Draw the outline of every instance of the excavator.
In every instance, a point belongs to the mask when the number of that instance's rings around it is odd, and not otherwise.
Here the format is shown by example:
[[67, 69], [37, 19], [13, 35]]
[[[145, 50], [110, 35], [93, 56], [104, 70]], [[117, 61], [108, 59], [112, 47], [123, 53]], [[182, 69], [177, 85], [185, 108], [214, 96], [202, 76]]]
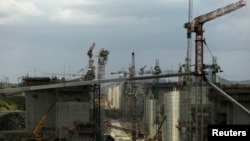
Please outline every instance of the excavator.
[[34, 139], [36, 140], [34, 141], [41, 141], [43, 140], [43, 136], [41, 132], [40, 131], [40, 130], [46, 119], [48, 115], [54, 106], [56, 102], [56, 101], [52, 103], [52, 104], [47, 111], [41, 118], [31, 133], [28, 134], [28, 136]]

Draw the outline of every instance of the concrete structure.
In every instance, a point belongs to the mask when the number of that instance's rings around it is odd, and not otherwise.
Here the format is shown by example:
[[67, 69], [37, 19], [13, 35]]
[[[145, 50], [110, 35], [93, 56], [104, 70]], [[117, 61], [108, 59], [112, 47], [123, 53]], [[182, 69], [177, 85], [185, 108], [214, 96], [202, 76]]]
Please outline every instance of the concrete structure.
[[[241, 109], [235, 105], [229, 102], [223, 97], [216, 92], [215, 90], [211, 89], [210, 89], [208, 97], [209, 99], [211, 112], [210, 113], [210, 122], [214, 124], [250, 124], [250, 117]], [[248, 85], [241, 84], [225, 85], [220, 85], [218, 84], [219, 87], [228, 94], [249, 110], [250, 110], [250, 86]]]
[[[90, 89], [90, 85], [84, 85], [86, 86], [81, 86], [55, 89], [43, 90], [30, 91], [26, 92], [26, 130], [31, 133], [37, 125], [44, 114], [48, 114], [45, 120], [44, 124], [42, 125], [41, 130], [44, 139], [53, 139], [70, 140], [74, 138], [74, 141], [90, 138], [95, 134], [94, 130], [84, 129], [77, 129], [79, 124], [85, 124], [93, 122], [91, 119], [91, 106], [89, 93]], [[53, 83], [53, 81], [49, 82], [47, 78], [25, 78], [23, 85], [27, 86], [40, 85], [47, 83]], [[48, 113], [47, 112], [51, 105], [53, 105], [52, 110]]]
[[167, 140], [175, 141], [179, 141], [180, 139], [180, 135], [179, 131], [177, 127], [179, 122], [182, 121], [183, 121], [184, 116], [182, 115], [181, 117], [181, 113], [185, 113], [183, 108], [185, 104], [184, 102], [184, 98], [181, 93], [180, 91], [174, 91], [172, 92], [167, 92], [164, 96], [165, 105], [164, 106], [164, 112], [167, 118], [167, 121], [164, 123], [162, 131], [163, 141], [169, 141]]
[[116, 86], [111, 87], [108, 89], [107, 98], [108, 102], [108, 106], [113, 109], [120, 109], [121, 105], [121, 100], [122, 90], [122, 86], [118, 85]]
[[[29, 91], [25, 92], [26, 96], [26, 131], [31, 132], [52, 104], [57, 101], [48, 115], [41, 129], [45, 138], [52, 138], [78, 141], [84, 139], [89, 139], [96, 136], [97, 123], [95, 110], [97, 97], [93, 97], [92, 85], [84, 85], [80, 86], [64, 87]], [[160, 81], [142, 81], [136, 81], [135, 85], [136, 99], [137, 133], [145, 134], [148, 138], [152, 138], [155, 134], [164, 116], [167, 117], [161, 129], [161, 133], [157, 138], [164, 140], [187, 140], [186, 134], [188, 131], [191, 140], [195, 138], [194, 125], [196, 102], [195, 97], [196, 89], [194, 84], [191, 88], [190, 103], [191, 110], [187, 112], [186, 105], [186, 93], [179, 83], [168, 83]], [[207, 124], [217, 124], [221, 123], [228, 124], [250, 124], [249, 117], [236, 107], [221, 97], [216, 92], [212, 90], [204, 84], [202, 91], [202, 99], [204, 126], [204, 132]], [[122, 122], [131, 122], [131, 109], [130, 105], [131, 95], [129, 94], [130, 84], [126, 82], [121, 82], [107, 87], [107, 93], [105, 96], [107, 104], [106, 108], [102, 109], [104, 114], [100, 121], [111, 121], [116, 118], [114, 125], [119, 125], [123, 126]], [[226, 92], [230, 94], [238, 101], [250, 109], [250, 93], [249, 86], [240, 86], [221, 86]], [[63, 83], [63, 80], [59, 80], [47, 78], [25, 78], [22, 86], [31, 86], [58, 83]], [[123, 131], [115, 131], [118, 129], [112, 129], [112, 135], [118, 137], [120, 133], [124, 135]], [[128, 123], [126, 128], [132, 129]], [[127, 134], [125, 138], [131, 138]], [[185, 117], [190, 116], [189, 120]], [[187, 125], [191, 125], [189, 129]]]

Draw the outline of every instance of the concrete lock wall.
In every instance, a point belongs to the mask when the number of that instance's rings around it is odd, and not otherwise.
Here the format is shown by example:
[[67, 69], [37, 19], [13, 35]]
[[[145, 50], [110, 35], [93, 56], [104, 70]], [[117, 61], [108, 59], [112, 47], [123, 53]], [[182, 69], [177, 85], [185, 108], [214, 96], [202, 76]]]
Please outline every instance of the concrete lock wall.
[[75, 126], [75, 122], [81, 122], [86, 123], [90, 122], [90, 111], [89, 96], [87, 91], [75, 89], [71, 90], [63, 90], [65, 89], [59, 90], [52, 89], [50, 90], [46, 90], [32, 91], [26, 92], [26, 127], [27, 131], [32, 132], [37, 125], [40, 120], [49, 109], [54, 102], [54, 104], [50, 112], [48, 113], [44, 123], [43, 123], [41, 127], [41, 131], [43, 134], [44, 139], [50, 139], [54, 137], [57, 137], [61, 139], [66, 138], [64, 139], [71, 140], [73, 137], [75, 141], [89, 138], [91, 136], [88, 134], [78, 134], [75, 136], [71, 133], [67, 129], [71, 128]]
[[[245, 112], [244, 114], [244, 111], [237, 106], [232, 104], [233, 103], [228, 103], [227, 110], [228, 120], [227, 118], [228, 123], [226, 124], [250, 124], [250, 120], [249, 115], [248, 116]], [[248, 109], [250, 109], [250, 103], [248, 102], [241, 102], [243, 101], [239, 102], [246, 107]]]
[[[38, 123], [42, 117], [48, 110], [51, 105], [55, 102], [56, 97], [54, 93], [54, 91], [45, 90], [42, 90], [38, 91], [32, 91], [24, 93], [26, 94], [26, 130], [28, 131], [32, 131]], [[46, 119], [43, 125], [45, 127], [51, 127], [51, 128], [55, 127], [55, 105], [54, 105], [51, 110], [48, 114]]]
[[[57, 102], [56, 117], [57, 117], [56, 122], [57, 131], [59, 131], [59, 138], [65, 138], [68, 140], [69, 140], [75, 135], [71, 133], [64, 129], [74, 127], [75, 122], [89, 122], [90, 115], [89, 112], [89, 103], [87, 102], [80, 102], [72, 101], [68, 101], [66, 102]], [[75, 140], [80, 139], [80, 137], [78, 134], [75, 138]]]

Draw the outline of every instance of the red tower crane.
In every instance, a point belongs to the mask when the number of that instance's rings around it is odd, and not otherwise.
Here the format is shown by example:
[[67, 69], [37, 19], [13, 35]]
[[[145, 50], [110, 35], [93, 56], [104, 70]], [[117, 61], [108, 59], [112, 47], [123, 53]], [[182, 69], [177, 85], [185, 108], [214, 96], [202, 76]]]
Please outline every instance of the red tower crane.
[[204, 70], [205, 66], [203, 62], [203, 45], [204, 41], [203, 36], [203, 27], [204, 23], [205, 23], [221, 16], [225, 15], [238, 9], [246, 5], [246, 2], [242, 0], [238, 1], [238, 2], [230, 4], [226, 6], [213, 11], [206, 14], [201, 15], [197, 17], [192, 21], [184, 24], [184, 26], [187, 30], [188, 31], [188, 35], [191, 35], [192, 32], [195, 32], [195, 60], [195, 66], [196, 86], [196, 93], [195, 97], [196, 101], [195, 112], [195, 139], [196, 141], [201, 140], [203, 140], [204, 133], [203, 130], [203, 111], [202, 90], [202, 78], [205, 74]]
[[186, 29], [190, 32], [194, 32], [196, 33], [195, 46], [195, 74], [198, 76], [204, 75], [204, 71], [203, 56], [203, 45], [204, 41], [203, 36], [203, 24], [214, 19], [227, 14], [236, 10], [246, 5], [246, 1], [241, 0], [239, 1], [231, 4], [213, 11], [206, 14], [201, 15], [195, 18], [192, 22], [186, 23], [184, 24], [184, 28], [188, 28]]

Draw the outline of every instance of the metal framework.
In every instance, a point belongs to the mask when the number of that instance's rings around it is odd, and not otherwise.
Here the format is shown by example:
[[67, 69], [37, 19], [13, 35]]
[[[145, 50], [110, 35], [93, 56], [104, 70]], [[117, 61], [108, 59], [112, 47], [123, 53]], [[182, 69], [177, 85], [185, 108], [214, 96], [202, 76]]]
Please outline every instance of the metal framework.
[[[202, 77], [205, 76], [205, 70], [204, 72], [205, 67], [204, 62], [204, 52], [203, 45], [204, 41], [203, 36], [203, 24], [207, 22], [234, 11], [246, 5], [246, 2], [242, 0], [239, 1], [228, 5], [222, 8], [213, 11], [206, 14], [201, 15], [197, 17], [192, 21], [188, 21], [188, 23], [185, 23], [184, 26], [187, 30], [187, 35], [189, 40], [191, 37], [191, 32], [195, 32], [195, 66], [196, 86], [196, 94], [195, 98], [196, 102], [195, 113], [195, 140], [197, 141], [200, 139], [204, 140], [203, 139], [203, 109], [202, 104], [203, 106], [202, 99]], [[186, 65], [186, 71], [188, 71], [189, 67], [188, 62], [189, 64], [189, 60], [185, 60], [187, 61]], [[187, 59], [190, 59], [189, 54], [187, 54]], [[189, 52], [189, 51], [190, 50], [186, 51]], [[189, 41], [188, 44], [189, 46]]]
[[100, 111], [101, 113], [100, 108], [101, 110], [100, 103], [100, 84], [94, 84], [93, 86], [92, 84], [93, 90], [93, 112], [94, 110], [93, 115], [93, 119], [95, 123], [95, 139], [96, 137], [97, 141], [100, 141], [101, 139], [101, 130], [102, 132], [101, 125], [101, 115]]
[[131, 102], [132, 106], [131, 104], [132, 110], [131, 108], [132, 115], [131, 113], [132, 129], [132, 141], [136, 141], [136, 136], [137, 132], [136, 132], [137, 116], [137, 112], [136, 108], [137, 110], [136, 101], [137, 103], [136, 98], [135, 84], [135, 80], [133, 79], [135, 76], [135, 56], [133, 51], [132, 56], [132, 65], [130, 69], [131, 69], [130, 72], [130, 77], [131, 81], [130, 79], [131, 89], [131, 100], [132, 104]]
[[241, 0], [236, 3], [233, 3], [224, 7], [213, 11], [206, 14], [201, 15], [197, 17], [191, 22], [186, 23], [184, 26], [186, 28], [191, 32], [195, 32], [196, 33], [195, 46], [195, 71], [196, 75], [204, 75], [204, 71], [203, 56], [203, 45], [204, 41], [203, 36], [203, 24], [207, 22], [234, 11], [246, 5], [246, 1]]
[[108, 50], [104, 50], [104, 48], [102, 48], [99, 53], [98, 56], [98, 75], [97, 73], [98, 79], [105, 79], [105, 66], [107, 62], [108, 58], [109, 52]]

